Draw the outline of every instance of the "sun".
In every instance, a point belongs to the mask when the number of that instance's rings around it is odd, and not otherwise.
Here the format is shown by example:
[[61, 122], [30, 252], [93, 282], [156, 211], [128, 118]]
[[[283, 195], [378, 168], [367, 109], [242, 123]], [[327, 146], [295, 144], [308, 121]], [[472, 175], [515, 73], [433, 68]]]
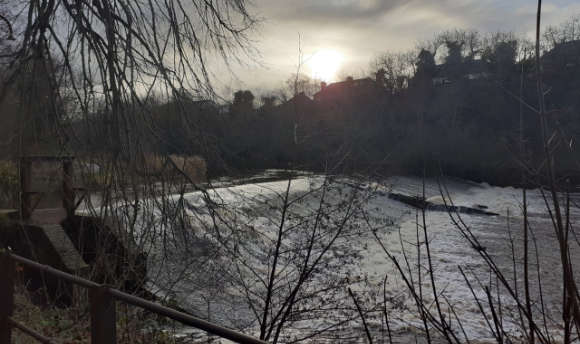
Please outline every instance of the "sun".
[[337, 72], [343, 60], [343, 56], [339, 53], [333, 50], [320, 50], [315, 53], [308, 59], [307, 63], [311, 71], [312, 78], [327, 82], [334, 80]]

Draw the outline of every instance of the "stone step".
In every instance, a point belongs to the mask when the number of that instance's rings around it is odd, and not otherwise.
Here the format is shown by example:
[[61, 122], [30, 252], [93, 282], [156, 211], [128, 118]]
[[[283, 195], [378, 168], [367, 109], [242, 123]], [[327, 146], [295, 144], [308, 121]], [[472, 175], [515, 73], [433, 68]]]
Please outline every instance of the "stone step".
[[60, 224], [67, 216], [67, 211], [63, 208], [48, 208], [44, 209], [37, 209], [33, 210], [31, 216], [29, 220], [30, 223], [39, 225], [52, 224]]
[[88, 266], [83, 259], [77, 250], [61, 225], [57, 224], [51, 224], [47, 225], [46, 224], [40, 226], [49, 242], [58, 254], [62, 265], [70, 272], [82, 270], [88, 268]]

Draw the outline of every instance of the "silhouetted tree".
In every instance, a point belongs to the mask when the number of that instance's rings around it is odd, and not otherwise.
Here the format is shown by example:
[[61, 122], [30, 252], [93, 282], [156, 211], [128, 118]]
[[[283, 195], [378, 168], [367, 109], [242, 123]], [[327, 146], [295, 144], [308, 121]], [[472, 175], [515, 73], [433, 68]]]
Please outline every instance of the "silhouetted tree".
[[427, 50], [422, 49], [419, 54], [417, 58], [416, 67], [416, 72], [414, 76], [413, 81], [415, 85], [422, 84], [431, 84], [431, 80], [435, 74], [436, 70], [436, 66], [435, 61], [434, 54]]
[[478, 31], [474, 30], [454, 29], [455, 30], [450, 30], [439, 33], [435, 36], [434, 41], [439, 42], [438, 44], [446, 46], [449, 51], [449, 43], [452, 42], [460, 45], [457, 55], [460, 55], [466, 59], [473, 60], [480, 53], [482, 41], [481, 40], [481, 36]]
[[463, 42], [455, 41], [447, 41], [446, 46], [448, 50], [448, 54], [445, 59], [445, 63], [451, 65], [458, 65], [462, 63], [463, 62], [462, 49], [462, 48], [464, 44]]
[[580, 40], [580, 14], [572, 17], [566, 21], [556, 26], [548, 26], [545, 31], [543, 35], [545, 48], [547, 50], [553, 49], [556, 45], [576, 40]]
[[384, 68], [381, 68], [376, 71], [375, 76], [376, 76], [375, 79], [377, 83], [380, 87], [387, 87], [386, 76], [386, 72]]
[[411, 51], [406, 53], [385, 53], [378, 55], [371, 64], [371, 68], [377, 71], [376, 79], [380, 84], [393, 93], [397, 93], [406, 87], [408, 82], [413, 76], [415, 69], [414, 60], [416, 57]]
[[247, 113], [253, 111], [253, 106], [254, 96], [251, 91], [247, 90], [241, 90], [234, 93], [234, 99], [232, 105], [232, 112], [239, 113]]
[[496, 72], [501, 78], [507, 78], [512, 71], [516, 61], [517, 47], [517, 41], [511, 41], [509, 42], [500, 42], [496, 47], [494, 52], [492, 64]]
[[434, 56], [431, 52], [423, 49], [418, 55], [417, 64], [417, 75], [426, 75], [430, 76], [435, 73], [436, 67]]
[[462, 47], [464, 46], [464, 42], [456, 41], [452, 41], [450, 40], [445, 42], [447, 49], [448, 53], [445, 59], [445, 66], [447, 70], [448, 75], [454, 78], [459, 78], [463, 73], [463, 64]]

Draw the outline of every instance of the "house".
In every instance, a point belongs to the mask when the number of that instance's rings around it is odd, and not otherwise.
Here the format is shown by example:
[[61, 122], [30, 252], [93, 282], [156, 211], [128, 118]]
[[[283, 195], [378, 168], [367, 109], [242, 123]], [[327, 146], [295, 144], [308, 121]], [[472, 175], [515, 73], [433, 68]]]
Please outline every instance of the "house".
[[339, 102], [343, 102], [355, 99], [362, 99], [376, 96], [385, 90], [377, 81], [370, 78], [354, 79], [352, 77], [348, 77], [345, 81], [328, 84], [328, 85], [324, 82], [321, 83], [321, 90], [314, 95], [314, 101], [318, 103]]
[[287, 101], [279, 105], [277, 109], [283, 113], [291, 113], [296, 115], [301, 118], [305, 116], [305, 115], [314, 111], [314, 102], [310, 97], [306, 96], [304, 92], [301, 92], [296, 95]]
[[432, 82], [433, 86], [444, 86], [452, 84], [452, 81], [446, 76], [436, 76], [432, 78]]
[[487, 79], [492, 75], [488, 64], [484, 61], [480, 59], [475, 60], [469, 60], [457, 65], [442, 64], [436, 66], [435, 73], [432, 79], [433, 86], [448, 86], [452, 85], [454, 80], [462, 79], [474, 80]]

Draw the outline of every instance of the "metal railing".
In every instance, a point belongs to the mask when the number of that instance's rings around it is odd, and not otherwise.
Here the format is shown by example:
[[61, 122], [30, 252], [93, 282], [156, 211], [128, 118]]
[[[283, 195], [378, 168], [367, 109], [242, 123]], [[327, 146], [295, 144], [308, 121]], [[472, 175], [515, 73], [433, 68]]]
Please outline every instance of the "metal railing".
[[96, 344], [107, 344], [116, 343], [116, 309], [115, 304], [116, 300], [145, 309], [154, 313], [165, 316], [186, 325], [200, 329], [212, 334], [239, 343], [262, 344], [267, 343], [255, 338], [195, 317], [190, 315], [126, 293], [62, 271], [17, 255], [5, 250], [0, 250], [0, 344], [11, 343], [12, 329], [16, 328], [42, 343], [54, 343], [52, 340], [21, 324], [12, 319], [14, 307], [14, 292], [16, 263], [54, 276], [61, 279], [88, 289], [89, 293], [90, 313], [91, 343]]

